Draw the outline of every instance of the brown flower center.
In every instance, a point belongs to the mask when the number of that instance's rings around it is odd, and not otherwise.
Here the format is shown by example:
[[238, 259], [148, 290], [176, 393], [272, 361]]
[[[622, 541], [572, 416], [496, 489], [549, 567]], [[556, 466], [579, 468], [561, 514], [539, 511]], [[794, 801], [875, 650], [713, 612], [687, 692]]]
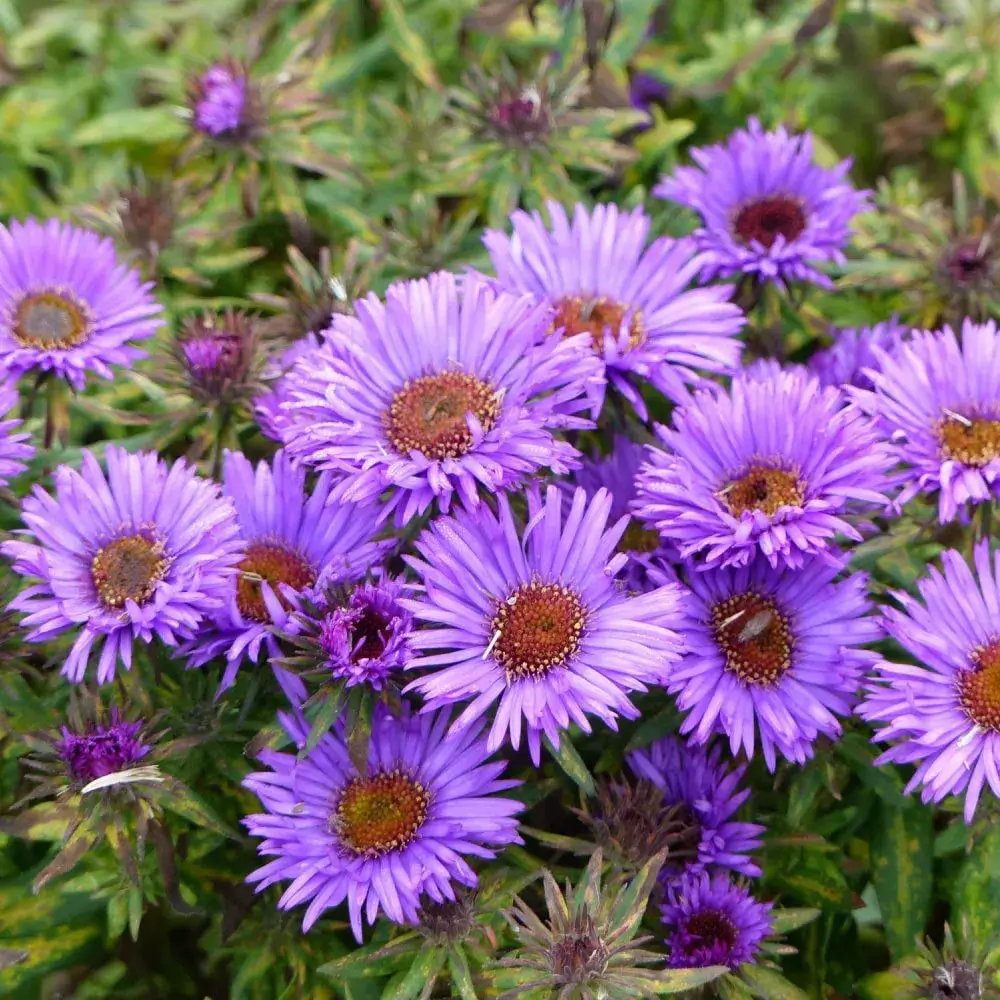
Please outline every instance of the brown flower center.
[[287, 610], [292, 606], [282, 593], [279, 585], [283, 584], [299, 592], [313, 585], [317, 579], [314, 569], [300, 554], [279, 544], [268, 542], [257, 542], [250, 545], [239, 567], [239, 576], [237, 586], [237, 605], [241, 615], [245, 618], [260, 622], [270, 621], [270, 615], [263, 597], [261, 583], [266, 581], [283, 607]]
[[958, 680], [961, 704], [966, 713], [975, 724], [984, 729], [1000, 731], [1000, 640], [995, 640], [986, 646], [974, 652], [971, 658], [973, 663], [972, 669], [959, 673]]
[[508, 681], [543, 678], [554, 668], [561, 666], [576, 653], [586, 620], [586, 612], [577, 593], [559, 584], [543, 584], [536, 581], [519, 587], [506, 599], [499, 602], [491, 626], [492, 657], [505, 669]]
[[[553, 329], [562, 329], [564, 337], [587, 333], [591, 336], [594, 348], [597, 352], [604, 352], [605, 331], [609, 329], [616, 340], [629, 310], [627, 306], [602, 297], [585, 299], [579, 297], [565, 298], [559, 303], [553, 322]], [[628, 319], [628, 350], [634, 349], [644, 341], [645, 337], [639, 312], [633, 312]]]
[[688, 935], [698, 940], [692, 945], [711, 946], [717, 944], [723, 944], [728, 948], [732, 948], [736, 943], [738, 936], [737, 929], [729, 917], [723, 912], [714, 910], [703, 910], [693, 914], [688, 918], [685, 928]]
[[553, 945], [550, 956], [552, 970], [563, 983], [582, 983], [601, 975], [606, 969], [609, 956], [607, 947], [602, 940], [591, 917], [578, 918], [571, 932], [556, 940]]
[[1000, 456], [1000, 420], [984, 418], [967, 418], [955, 419], [955, 416], [947, 415], [938, 424], [938, 433], [943, 456], [974, 468], [982, 468]]
[[778, 608], [774, 600], [751, 591], [717, 603], [712, 610], [712, 624], [716, 643], [725, 656], [726, 669], [736, 674], [742, 683], [767, 687], [776, 683], [792, 664], [793, 641], [789, 621]]
[[741, 517], [745, 512], [759, 511], [771, 517], [783, 506], [801, 507], [805, 501], [803, 485], [796, 471], [753, 464], [744, 475], [731, 481], [719, 494], [735, 517]]
[[48, 290], [26, 295], [15, 308], [12, 331], [15, 340], [22, 346], [43, 349], [66, 349], [84, 342], [91, 331], [85, 308], [71, 297], [58, 291]]
[[163, 543], [139, 532], [115, 540], [104, 546], [94, 555], [91, 565], [91, 576], [101, 602], [108, 608], [119, 609], [129, 600], [141, 605], [150, 599], [169, 566]]
[[454, 459], [465, 455], [473, 446], [473, 435], [468, 426], [467, 415], [473, 414], [486, 432], [491, 429], [500, 413], [500, 401], [492, 385], [470, 374], [450, 371], [421, 377], [407, 382], [394, 397], [384, 417], [387, 438], [397, 453], [405, 455], [417, 450], [430, 460]]
[[791, 197], [779, 195], [763, 198], [748, 204], [740, 210], [733, 224], [734, 232], [744, 244], [749, 245], [755, 241], [767, 249], [771, 248], [779, 236], [783, 236], [786, 243], [793, 241], [805, 230], [806, 218], [801, 202]]
[[386, 636], [390, 623], [389, 618], [372, 607], [367, 607], [352, 629], [352, 634], [355, 642], [363, 638], [360, 647], [352, 654], [355, 660], [380, 657], [385, 650], [386, 642]]
[[330, 820], [331, 831], [337, 834], [342, 845], [355, 854], [370, 857], [378, 857], [393, 851], [401, 850], [411, 843], [427, 817], [430, 800], [429, 791], [399, 769], [365, 778], [355, 777], [343, 789]]

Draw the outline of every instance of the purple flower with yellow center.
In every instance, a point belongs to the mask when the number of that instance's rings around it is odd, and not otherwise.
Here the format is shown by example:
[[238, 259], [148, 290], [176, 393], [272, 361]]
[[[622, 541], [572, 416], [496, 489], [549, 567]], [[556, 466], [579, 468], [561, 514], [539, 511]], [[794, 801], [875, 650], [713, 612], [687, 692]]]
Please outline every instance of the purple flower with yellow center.
[[813, 163], [812, 135], [792, 136], [782, 127], [766, 132], [755, 118], [750, 118], [747, 129], [733, 132], [725, 144], [691, 150], [696, 167], [679, 167], [653, 190], [655, 195], [691, 208], [702, 216], [702, 226], [693, 234], [697, 247], [703, 254], [702, 280], [735, 275], [748, 275], [762, 282], [810, 281], [828, 287], [832, 284], [815, 266], [826, 261], [842, 263], [853, 216], [869, 208], [869, 192], [855, 190], [845, 179], [852, 163], [848, 158], [829, 171]]
[[875, 763], [918, 764], [907, 790], [922, 787], [922, 801], [938, 803], [948, 795], [965, 795], [965, 821], [971, 822], [985, 785], [1000, 798], [1000, 554], [991, 557], [987, 540], [974, 549], [975, 574], [960, 553], [949, 549], [942, 554], [942, 570], [932, 567], [918, 584], [920, 601], [902, 592], [894, 594], [902, 609], [887, 608], [883, 619], [886, 631], [919, 665], [878, 661], [858, 713], [878, 728], [876, 739], [894, 744]]
[[131, 367], [134, 361], [147, 355], [131, 343], [152, 337], [160, 324], [161, 307], [151, 294], [152, 283], [142, 283], [138, 271], [119, 264], [112, 239], [53, 220], [41, 223], [31, 219], [0, 227], [0, 375], [18, 377], [32, 369], [64, 378], [76, 389], [83, 389], [87, 370], [111, 379], [113, 366]]
[[35, 454], [35, 449], [31, 442], [31, 434], [24, 432], [13, 433], [24, 423], [21, 419], [9, 416], [19, 404], [20, 398], [15, 382], [9, 381], [0, 385], [0, 487], [6, 487], [10, 481], [24, 471], [26, 464]]
[[755, 963], [765, 940], [772, 931], [771, 904], [756, 901], [745, 886], [722, 873], [711, 877], [705, 873], [690, 872], [667, 888], [666, 902], [661, 908], [661, 915], [666, 934], [665, 941], [668, 949], [667, 966], [671, 968], [703, 968], [713, 966], [727, 966], [732, 972], [742, 965]]
[[892, 353], [900, 343], [907, 329], [893, 319], [873, 326], [843, 329], [831, 331], [834, 341], [833, 345], [816, 353], [809, 359], [808, 367], [819, 379], [823, 385], [836, 386], [851, 385], [866, 389], [872, 389], [872, 383], [865, 369], [879, 368], [879, 362], [873, 349], [878, 348]]
[[836, 739], [842, 730], [838, 717], [849, 715], [863, 676], [877, 655], [859, 648], [881, 637], [880, 625], [870, 614], [866, 574], [855, 574], [834, 583], [845, 561], [815, 558], [799, 569], [773, 568], [759, 558], [747, 567], [688, 572], [690, 592], [684, 636], [689, 648], [682, 662], [672, 669], [668, 687], [686, 716], [680, 730], [696, 744], [705, 744], [716, 731], [727, 735], [734, 756], [744, 749], [748, 758], [754, 755], [756, 732], [769, 770], [775, 770], [777, 753], [800, 764], [812, 755], [813, 744], [820, 734]]
[[881, 434], [891, 442], [891, 456], [905, 468], [902, 477], [905, 484], [895, 503], [899, 507], [918, 493], [937, 493], [940, 522], [952, 521], [968, 504], [992, 503], [1000, 494], [1000, 335], [995, 323], [976, 324], [967, 319], [963, 325], [961, 343], [949, 326], [939, 332], [917, 331], [892, 353], [878, 347], [872, 348], [878, 365], [865, 370], [874, 386], [874, 391], [855, 390], [851, 395], [864, 410], [876, 417]]
[[738, 788], [746, 767], [728, 769], [721, 760], [721, 748], [717, 745], [710, 750], [688, 746], [680, 739], [670, 736], [658, 740], [649, 747], [631, 752], [626, 757], [629, 768], [637, 778], [651, 782], [662, 791], [665, 805], [682, 809], [686, 835], [694, 850], [693, 857], [684, 859], [687, 871], [728, 870], [748, 876], [758, 876], [761, 870], [748, 855], [761, 846], [760, 834], [767, 829], [761, 825], [736, 821], [732, 817], [749, 796], [749, 789]]
[[228, 139], [236, 136], [244, 130], [247, 124], [248, 94], [249, 81], [246, 72], [233, 63], [214, 65], [194, 81], [190, 99], [194, 127], [214, 139]]
[[383, 302], [373, 295], [356, 302], [357, 317], [335, 316], [324, 345], [297, 363], [285, 379], [286, 398], [280, 428], [285, 447], [296, 460], [333, 472], [340, 478], [330, 494], [334, 501], [368, 504], [384, 499], [383, 517], [394, 511], [399, 526], [428, 509], [434, 501], [446, 512], [456, 492], [466, 505], [477, 505], [481, 488], [490, 493], [508, 489], [544, 469], [562, 475], [578, 463], [578, 451], [554, 435], [558, 429], [587, 429], [593, 422], [576, 414], [591, 408], [604, 383], [597, 360], [580, 349], [582, 339], [544, 334], [551, 321], [550, 309], [529, 299], [496, 292], [483, 277], [472, 272], [460, 278], [441, 271], [425, 279], [391, 285]]
[[649, 449], [650, 460], [637, 478], [636, 513], [677, 546], [684, 559], [702, 553], [707, 566], [747, 565], [759, 552], [772, 565], [802, 566], [811, 554], [823, 552], [838, 534], [859, 542], [861, 535], [847, 517], [867, 506], [885, 506], [892, 456], [872, 422], [857, 406], [847, 405], [836, 387], [821, 387], [816, 378], [794, 371], [758, 377], [744, 376], [734, 379], [729, 393], [718, 389], [698, 391], [690, 404], [674, 412], [673, 428], [656, 428], [668, 451]]
[[[378, 705], [374, 715], [365, 768], [361, 771], [352, 761], [344, 735], [338, 730], [321, 737], [317, 745], [302, 756], [265, 750], [259, 759], [272, 770], [251, 774], [243, 783], [258, 796], [266, 811], [243, 820], [253, 836], [263, 838], [258, 853], [275, 858], [248, 877], [261, 890], [278, 882], [292, 880], [277, 905], [286, 910], [309, 901], [302, 927], [307, 931], [324, 911], [347, 901], [353, 934], [361, 941], [363, 913], [371, 925], [380, 911], [396, 923], [417, 923], [422, 898], [439, 903], [456, 898], [454, 883], [474, 887], [478, 880], [465, 857], [494, 858], [499, 848], [520, 841], [515, 815], [523, 808], [519, 801], [496, 795], [520, 783], [501, 779], [506, 762], [492, 761], [476, 727], [447, 739], [448, 714], [395, 717]], [[302, 717], [280, 714], [282, 724], [301, 749], [306, 743], [310, 728]]]
[[639, 207], [626, 215], [614, 205], [599, 205], [589, 212], [578, 203], [571, 222], [559, 203], [547, 203], [552, 228], [547, 228], [541, 214], [518, 211], [511, 216], [512, 235], [488, 229], [483, 238], [497, 273], [497, 284], [507, 291], [530, 295], [556, 308], [551, 327], [566, 337], [579, 338], [603, 363], [609, 380], [645, 419], [646, 411], [637, 386], [645, 379], [674, 399], [686, 398], [685, 385], [700, 381], [699, 371], [730, 374], [738, 365], [742, 344], [736, 338], [746, 319], [730, 298], [733, 290], [729, 286], [689, 289], [703, 262], [690, 241], [662, 238], [648, 243], [650, 220]]
[[143, 721], [124, 721], [114, 708], [107, 724], [94, 724], [82, 733], [72, 731], [66, 726], [62, 727], [62, 739], [55, 743], [54, 749], [72, 781], [84, 785], [97, 779], [126, 770], [149, 754], [150, 748], [142, 739]]
[[519, 748], [523, 723], [533, 761], [539, 763], [542, 734], [558, 747], [560, 731], [574, 723], [590, 733], [589, 715], [598, 717], [614, 730], [617, 717], [638, 718], [639, 712], [627, 695], [647, 690], [648, 685], [662, 684], [681, 653], [682, 588], [669, 584], [642, 595], [626, 596], [614, 578], [626, 564], [627, 554], [615, 551], [628, 525], [626, 517], [607, 527], [612, 499], [603, 489], [590, 498], [578, 488], [564, 512], [564, 491], [551, 485], [543, 498], [535, 488], [526, 493], [530, 532], [518, 528], [506, 497], [498, 498], [498, 515], [485, 508], [434, 521], [415, 545], [421, 557], [407, 559], [422, 579], [423, 596], [402, 603], [430, 627], [414, 632], [413, 648], [424, 653], [410, 666], [434, 669], [406, 687], [421, 692], [429, 709], [473, 699], [452, 726], [460, 734], [497, 703], [487, 745], [493, 751], [508, 738], [515, 749]]
[[96, 676], [100, 684], [114, 679], [117, 661], [130, 670], [134, 643], [160, 641], [172, 647], [192, 635], [203, 620], [220, 612], [242, 550], [231, 503], [222, 497], [216, 484], [202, 479], [182, 460], [169, 466], [152, 453], [131, 453], [108, 445], [106, 476], [92, 453], [84, 450], [80, 472], [64, 465], [56, 468], [54, 497], [37, 485], [21, 506], [29, 541], [4, 541], [0, 551], [13, 560], [15, 573], [39, 580], [21, 593], [9, 607], [28, 613], [21, 624], [31, 628], [27, 641], [42, 642], [73, 629], [78, 633], [61, 671], [71, 682], [82, 682], [95, 643], [102, 645]]
[[[273, 630], [296, 631], [295, 613], [304, 599], [313, 600], [330, 584], [362, 577], [391, 544], [372, 540], [378, 529], [376, 509], [361, 510], [349, 504], [339, 504], [330, 500], [331, 476], [321, 474], [312, 492], [306, 494], [304, 470], [293, 468], [288, 456], [280, 450], [271, 463], [261, 462], [255, 467], [242, 453], [226, 452], [223, 465], [223, 493], [232, 500], [244, 553], [237, 573], [227, 589], [225, 606], [182, 651], [191, 667], [200, 667], [222, 653], [228, 661], [219, 691], [232, 687], [245, 656], [257, 663], [263, 646], [270, 659], [279, 653]], [[296, 702], [306, 695], [302, 682], [283, 669], [275, 667], [276, 676], [288, 696]]]

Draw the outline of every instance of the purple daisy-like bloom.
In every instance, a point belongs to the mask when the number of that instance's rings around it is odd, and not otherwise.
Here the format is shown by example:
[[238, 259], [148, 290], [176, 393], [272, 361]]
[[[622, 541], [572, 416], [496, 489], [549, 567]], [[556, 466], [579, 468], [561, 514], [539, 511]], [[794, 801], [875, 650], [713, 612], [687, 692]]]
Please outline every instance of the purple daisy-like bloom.
[[873, 349], [880, 348], [891, 354], [900, 343], [907, 328], [893, 320], [872, 326], [831, 331], [835, 341], [832, 346], [816, 353], [809, 359], [808, 367], [819, 379], [822, 385], [833, 386], [851, 385], [867, 389], [872, 389], [872, 383], [864, 369], [879, 368], [879, 362]]
[[977, 324], [967, 319], [963, 325], [961, 344], [950, 326], [939, 332], [917, 331], [892, 353], [878, 347], [872, 348], [878, 365], [865, 371], [874, 385], [874, 391], [854, 390], [851, 394], [860, 406], [875, 417], [883, 436], [890, 441], [893, 458], [903, 464], [904, 488], [895, 501], [899, 507], [919, 492], [938, 493], [939, 517], [942, 524], [955, 518], [970, 503], [991, 502], [1000, 495], [1000, 336], [995, 322]]
[[32, 627], [27, 641], [41, 642], [72, 629], [79, 631], [61, 671], [72, 682], [82, 682], [94, 643], [104, 640], [96, 673], [99, 684], [113, 679], [119, 658], [126, 671], [131, 668], [133, 643], [159, 640], [172, 647], [190, 636], [205, 617], [211, 617], [223, 606], [226, 590], [235, 575], [242, 549], [231, 506], [214, 483], [202, 479], [182, 460], [169, 467], [153, 453], [133, 453], [108, 445], [106, 476], [93, 454], [84, 450], [81, 471], [60, 465], [54, 473], [55, 497], [38, 487], [22, 503], [22, 516], [32, 541], [5, 541], [0, 550], [14, 561], [15, 573], [42, 581], [25, 589], [9, 607], [28, 613], [21, 624]]
[[541, 303], [496, 292], [482, 276], [470, 272], [461, 279], [441, 271], [425, 279], [390, 285], [384, 303], [372, 295], [356, 303], [357, 317], [335, 315], [324, 346], [300, 361], [287, 376], [281, 433], [286, 448], [296, 460], [335, 472], [340, 477], [330, 496], [336, 501], [370, 504], [389, 492], [382, 516], [395, 511], [397, 526], [428, 509], [434, 500], [446, 512], [455, 493], [469, 506], [478, 504], [480, 486], [491, 493], [513, 487], [523, 479], [546, 468], [559, 475], [578, 465], [578, 451], [553, 433], [557, 429], [586, 429], [594, 423], [575, 414], [592, 407], [604, 383], [598, 360], [580, 349], [584, 337], [567, 339], [543, 333], [552, 320], [550, 310]]
[[542, 733], [557, 747], [560, 732], [573, 722], [590, 733], [589, 715], [597, 716], [614, 730], [617, 716], [636, 718], [639, 714], [627, 693], [646, 691], [649, 684], [664, 684], [669, 669], [680, 656], [682, 641], [675, 630], [681, 623], [683, 590], [670, 584], [645, 594], [627, 597], [613, 577], [625, 566], [627, 555], [615, 551], [627, 527], [627, 517], [607, 526], [612, 499], [604, 489], [590, 498], [579, 488], [563, 511], [563, 491], [551, 485], [543, 498], [535, 488], [527, 492], [529, 529], [518, 530], [505, 496], [498, 499], [499, 515], [485, 508], [434, 521], [415, 545], [421, 557], [407, 559], [423, 580], [423, 596], [402, 602], [421, 620], [435, 626], [414, 632], [413, 648], [428, 652], [410, 666], [437, 669], [411, 683], [405, 690], [419, 690], [431, 709], [472, 698], [453, 726], [460, 733], [499, 702], [487, 743], [493, 751], [509, 736], [514, 749], [519, 748], [523, 721], [532, 758], [538, 764]]
[[8, 416], [18, 406], [20, 399], [16, 385], [11, 380], [0, 385], [0, 487], [6, 487], [10, 481], [21, 473], [35, 453], [30, 434], [25, 432], [14, 433], [24, 422], [20, 419]]
[[755, 900], [745, 886], [733, 881], [724, 873], [710, 878], [707, 874], [691, 872], [667, 888], [667, 899], [661, 910], [668, 950], [667, 966], [671, 968], [700, 968], [723, 965], [733, 970], [744, 964], [755, 963], [763, 942], [772, 931], [771, 904]]
[[289, 398], [289, 387], [288, 374], [299, 360], [320, 347], [320, 339], [311, 333], [293, 343], [283, 351], [278, 360], [266, 369], [263, 376], [265, 380], [273, 380], [268, 391], [257, 396], [255, 400], [255, 416], [263, 434], [280, 442], [283, 428], [286, 421], [284, 405]]
[[518, 211], [511, 215], [512, 235], [488, 229], [483, 237], [498, 276], [497, 284], [506, 291], [529, 294], [554, 306], [553, 328], [580, 340], [602, 360], [609, 381], [629, 400], [643, 419], [647, 415], [634, 378], [647, 379], [671, 398], [684, 399], [688, 394], [685, 385], [700, 382], [699, 371], [730, 374], [738, 365], [742, 343], [735, 338], [746, 321], [742, 311], [730, 301], [732, 287], [687, 288], [703, 264], [690, 241], [660, 238], [647, 245], [651, 219], [639, 208], [625, 215], [614, 205], [597, 205], [591, 212], [577, 204], [571, 222], [559, 203], [547, 203], [552, 229], [547, 228], [541, 214]]
[[702, 279], [748, 274], [762, 281], [809, 281], [829, 287], [832, 283], [812, 265], [826, 261], [843, 262], [853, 216], [869, 208], [869, 192], [855, 190], [845, 179], [852, 161], [846, 160], [830, 171], [813, 163], [812, 135], [790, 136], [783, 126], [768, 132], [752, 117], [746, 130], [736, 130], [725, 144], [693, 149], [691, 154], [698, 167], [679, 167], [653, 190], [656, 196], [687, 206], [702, 215], [702, 226], [693, 235], [699, 250], [705, 254]]
[[248, 94], [247, 76], [233, 65], [220, 64], [212, 67], [199, 77], [194, 86], [192, 114], [195, 128], [214, 138], [238, 132], [243, 126]]
[[710, 750], [688, 746], [677, 737], [664, 737], [649, 747], [631, 752], [625, 759], [636, 778], [648, 780], [662, 790], [665, 805], [684, 807], [697, 844], [695, 858], [684, 865], [688, 871], [727, 870], [750, 876], [760, 875], [760, 869], [748, 855], [761, 846], [760, 834], [767, 829], [761, 825], [737, 821], [731, 818], [749, 796], [749, 789], [738, 789], [746, 766], [729, 770], [721, 760], [721, 748], [717, 745]]
[[918, 585], [922, 601], [900, 591], [894, 595], [903, 609], [888, 608], [883, 618], [887, 633], [921, 664], [900, 664], [882, 660], [877, 663], [858, 714], [878, 727], [877, 740], [895, 743], [875, 763], [919, 764], [906, 791], [922, 786], [922, 801], [938, 803], [949, 794], [965, 795], [965, 819], [971, 822], [985, 784], [1000, 798], [1000, 552], [991, 558], [987, 540], [975, 547], [975, 575], [959, 552], [947, 550], [941, 556], [943, 572], [932, 566]]
[[[521, 802], [495, 794], [517, 786], [520, 782], [500, 779], [506, 762], [488, 760], [489, 754], [475, 727], [454, 739], [446, 739], [448, 713], [396, 718], [378, 705], [373, 721], [365, 771], [360, 772], [351, 759], [345, 737], [338, 731], [325, 735], [304, 757], [267, 750], [259, 758], [272, 770], [249, 775], [243, 783], [259, 797], [266, 811], [243, 820], [253, 836], [264, 838], [258, 853], [276, 858], [252, 874], [247, 881], [258, 883], [258, 891], [280, 881], [292, 880], [277, 905], [287, 910], [309, 900], [302, 927], [307, 931], [324, 911], [346, 900], [355, 937], [362, 939], [362, 914], [371, 925], [380, 911], [396, 923], [416, 923], [423, 895], [438, 903], [456, 898], [453, 883], [475, 887], [477, 878], [464, 856], [492, 859], [500, 847], [520, 842], [516, 814], [523, 809]], [[300, 748], [305, 744], [310, 729], [304, 719], [282, 714], [280, 720]]]
[[768, 768], [774, 771], [777, 753], [800, 764], [812, 755], [812, 745], [821, 733], [836, 739], [842, 730], [837, 716], [849, 715], [865, 672], [878, 656], [859, 647], [879, 639], [882, 633], [866, 595], [867, 575], [856, 573], [835, 584], [845, 560], [814, 559], [799, 569], [774, 569], [758, 559], [748, 567], [688, 572], [691, 593], [684, 636], [689, 648], [682, 662], [672, 669], [668, 687], [686, 717], [680, 729], [698, 744], [706, 743], [715, 731], [727, 735], [733, 755], [744, 749], [748, 758], [753, 757], [756, 729]]
[[892, 456], [873, 423], [857, 406], [845, 405], [841, 392], [799, 372], [776, 372], [771, 376], [734, 378], [730, 391], [704, 390], [696, 393], [691, 404], [675, 411], [673, 430], [658, 425], [657, 432], [669, 450], [649, 449], [650, 460], [637, 478], [636, 513], [677, 545], [684, 559], [702, 552], [708, 566], [746, 565], [760, 551], [771, 565], [801, 566], [811, 554], [823, 552], [838, 533], [859, 542], [861, 534], [845, 517], [866, 505], [885, 506]]
[[142, 721], [125, 722], [113, 708], [108, 725], [97, 724], [82, 733], [75, 733], [66, 727], [62, 727], [62, 739], [56, 743], [54, 749], [66, 768], [69, 777], [75, 782], [87, 783], [99, 778], [127, 769], [148, 754], [151, 748], [142, 741], [140, 734], [144, 726]]
[[151, 337], [162, 322], [158, 316], [162, 309], [151, 294], [152, 283], [142, 283], [138, 271], [119, 264], [112, 239], [50, 219], [43, 224], [31, 219], [0, 227], [0, 377], [19, 377], [31, 369], [65, 378], [75, 389], [83, 389], [87, 370], [111, 379], [113, 365], [130, 367], [134, 361], [147, 355], [130, 343]]
[[[372, 540], [378, 529], [376, 509], [363, 510], [349, 504], [339, 504], [330, 500], [331, 476], [321, 474], [311, 494], [305, 492], [305, 471], [294, 468], [284, 450], [277, 453], [270, 465], [262, 461], [255, 467], [242, 453], [226, 452], [223, 465], [223, 492], [234, 503], [238, 530], [245, 550], [236, 576], [227, 589], [225, 606], [182, 651], [191, 667], [200, 667], [224, 652], [228, 663], [219, 690], [232, 686], [245, 656], [257, 663], [263, 646], [271, 659], [279, 651], [272, 629], [295, 631], [297, 612], [303, 599], [315, 600], [329, 584], [362, 577], [392, 543]], [[290, 698], [298, 702], [306, 693], [301, 681], [283, 669], [276, 669], [277, 678]]]

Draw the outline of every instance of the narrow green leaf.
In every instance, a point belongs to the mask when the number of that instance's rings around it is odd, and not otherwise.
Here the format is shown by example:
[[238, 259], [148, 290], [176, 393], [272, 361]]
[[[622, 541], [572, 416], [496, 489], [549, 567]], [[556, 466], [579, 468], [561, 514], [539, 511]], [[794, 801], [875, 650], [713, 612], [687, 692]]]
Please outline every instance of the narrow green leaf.
[[729, 973], [729, 969], [724, 966], [711, 966], [706, 968], [686, 969], [674, 969], [666, 970], [656, 973], [654, 977], [647, 981], [650, 992], [657, 995], [664, 995], [683, 992], [698, 988]]
[[414, 932], [408, 932], [385, 945], [369, 946], [356, 949], [341, 957], [319, 966], [318, 973], [335, 980], [385, 975], [399, 966], [401, 958], [411, 951], [420, 943], [416, 940], [421, 936]]
[[448, 962], [453, 984], [461, 1000], [477, 1000], [475, 989], [469, 964], [461, 945], [458, 944], [448, 950]]
[[784, 934], [806, 925], [820, 916], [821, 910], [814, 908], [786, 908], [773, 910], [771, 915], [772, 929], [777, 934]]
[[763, 965], [745, 964], [740, 971], [744, 981], [748, 984], [755, 995], [770, 1000], [808, 1000], [808, 995], [775, 970]]
[[398, 0], [382, 0], [381, 8], [390, 44], [394, 52], [424, 85], [435, 90], [440, 88], [440, 82], [434, 66], [434, 61], [421, 33], [408, 22], [402, 3]]
[[187, 129], [182, 120], [168, 107], [157, 106], [146, 108], [125, 108], [112, 111], [86, 122], [72, 137], [71, 144], [80, 146], [130, 142], [149, 144], [177, 142], [185, 136]]
[[583, 791], [588, 796], [593, 796], [596, 790], [593, 777], [571, 741], [568, 733], [563, 732], [560, 737], [560, 744], [558, 748], [554, 747], [546, 736], [545, 743], [553, 757], [560, 767]]
[[447, 959], [447, 952], [444, 948], [428, 946], [418, 953], [405, 975], [391, 983], [383, 993], [382, 1000], [414, 1000], [423, 993], [428, 983], [433, 983], [439, 974]]
[[318, 744], [321, 739], [330, 729], [340, 714], [344, 704], [344, 691], [340, 689], [327, 695], [319, 705], [311, 721], [311, 727], [306, 741], [298, 755], [300, 760], [308, 755]]
[[963, 863], [956, 878], [952, 895], [952, 911], [968, 919], [971, 934], [980, 942], [987, 942], [995, 932], [1000, 912], [1000, 826], [994, 826], [977, 844]]

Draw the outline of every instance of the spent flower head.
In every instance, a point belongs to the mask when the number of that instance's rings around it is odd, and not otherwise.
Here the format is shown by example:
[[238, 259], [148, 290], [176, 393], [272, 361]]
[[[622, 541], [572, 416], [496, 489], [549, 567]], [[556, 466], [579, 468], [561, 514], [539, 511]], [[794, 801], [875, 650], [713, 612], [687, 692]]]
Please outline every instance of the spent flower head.
[[995, 941], [985, 944], [972, 940], [969, 923], [966, 917], [963, 921], [962, 943], [957, 943], [950, 924], [945, 923], [943, 943], [939, 946], [929, 937], [919, 943], [919, 962], [906, 970], [911, 983], [908, 996], [922, 1000], [991, 1000], [1000, 996], [1000, 968], [996, 960], [991, 960]]

